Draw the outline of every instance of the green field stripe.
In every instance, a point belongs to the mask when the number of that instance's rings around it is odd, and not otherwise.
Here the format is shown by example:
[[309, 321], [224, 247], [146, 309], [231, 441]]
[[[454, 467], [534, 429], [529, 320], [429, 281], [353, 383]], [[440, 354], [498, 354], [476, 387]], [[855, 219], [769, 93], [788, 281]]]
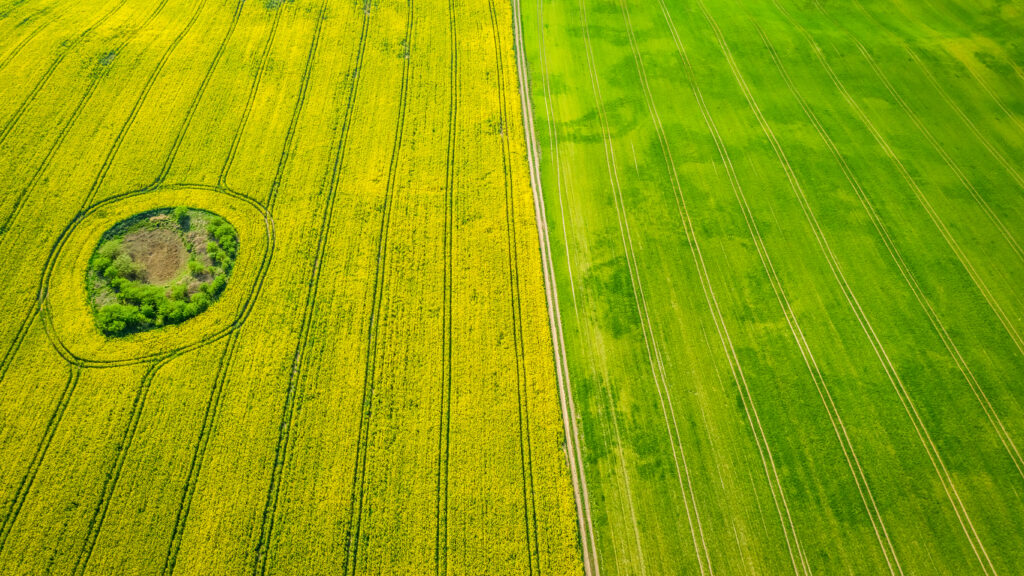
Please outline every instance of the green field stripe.
[[[948, 498], [955, 511], [965, 533], [981, 564], [982, 570], [995, 572], [994, 566], [989, 558], [958, 492], [955, 484], [917, 408], [896, 368], [893, 364], [870, 322], [860, 308], [855, 296], [850, 292], [851, 304], [855, 306], [867, 334], [880, 359], [886, 367], [886, 371], [906, 410], [911, 419], [937, 473], [942, 481]], [[820, 51], [810, 36], [806, 36], [818, 59], [826, 68], [838, 89], [848, 96], [838, 79], [832, 72]], [[806, 34], [794, 21], [793, 25]], [[877, 138], [881, 137], [876, 132], [871, 131]]]
[[[720, 314], [719, 331], [729, 350], [733, 348], [734, 372], [745, 393], [745, 406], [751, 428], [755, 436], [778, 513], [795, 573], [809, 573], [810, 569], [802, 546], [796, 532], [796, 528], [775, 463], [774, 457], [761, 423], [741, 365], [735, 353], [724, 319]], [[695, 264], [704, 272], [702, 280], [708, 291], [708, 304], [715, 300], [714, 293], [687, 210], [667, 139], [648, 84], [642, 61], [636, 52], [636, 42], [632, 35], [627, 11], [627, 30], [630, 34], [638, 73], [652, 121], [655, 126], [665, 159], [670, 171], [672, 185], [679, 203], [684, 226], [688, 230], [695, 256]], [[727, 155], [722, 156], [735, 191], [739, 186]], [[744, 212], [752, 237], [763, 251], [763, 247], [750, 226], [749, 213]], [[717, 29], [717, 25], [707, 14], [705, 6], [701, 3], [701, 8], [713, 28]]]
[[842, 170], [851, 188], [856, 194], [865, 212], [869, 217], [880, 240], [884, 243], [889, 254], [899, 269], [902, 276], [941, 338], [991, 420], [996, 431], [1008, 452], [1017, 453], [1017, 448], [984, 391], [931, 305], [885, 225], [872, 205], [856, 176], [834, 142], [794, 85], [770, 40], [762, 33], [762, 37], [781, 75], [785, 80], [795, 99], [828, 148]]
[[980, 275], [977, 269], [951, 232], [947, 224], [938, 213], [902, 160], [893, 149], [888, 141], [871, 120], [861, 106], [846, 89], [843, 83], [832, 69], [820, 48], [811, 37], [806, 36], [811, 49], [856, 116], [871, 133], [878, 144], [885, 152], [914, 194], [916, 198], [959, 261], [993, 311], [1020, 352], [1024, 355], [1024, 340], [1013, 321], [1004, 310]]
[[[585, 0], [579, 0], [579, 16], [583, 33], [584, 52], [586, 57], [591, 90], [599, 122], [609, 188], [612, 193], [614, 203], [618, 206], [618, 181], [608, 119], [601, 93], [589, 24], [589, 20]], [[612, 429], [614, 433], [618, 470], [622, 478], [629, 518], [636, 557], [641, 575], [647, 574], [645, 557], [635, 507], [635, 498], [631, 487], [630, 473], [626, 465], [623, 450], [624, 446], [618, 417], [615, 409], [616, 403], [610, 386], [605, 389], [611, 409]], [[621, 222], [620, 224], [620, 241], [621, 239]]]

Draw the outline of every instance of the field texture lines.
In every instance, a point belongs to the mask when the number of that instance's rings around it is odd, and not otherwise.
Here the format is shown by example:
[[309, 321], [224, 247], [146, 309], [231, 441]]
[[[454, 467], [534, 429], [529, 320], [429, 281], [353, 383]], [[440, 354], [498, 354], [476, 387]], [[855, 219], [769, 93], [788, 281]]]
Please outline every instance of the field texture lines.
[[579, 523], [588, 574], [962, 573], [1005, 574], [1021, 571], [1021, 510], [1022, 355], [1021, 162], [1024, 157], [1021, 56], [1015, 42], [1024, 20], [1005, 4], [980, 7], [957, 1], [837, 4], [788, 2], [576, 0], [522, 4], [522, 16], [541, 201], [543, 253], [555, 288], [552, 331], [564, 354], [566, 427], [579, 451], [570, 451], [570, 466], [586, 472]]
[[[0, 202], [0, 246], [12, 254], [0, 333], [0, 451], [0, 571], [4, 574], [552, 574], [582, 574], [580, 542], [564, 438], [516, 70], [512, 5], [474, 0], [360, 2], [207, 0], [102, 1], [71, 4], [42, 0], [0, 5], [0, 136], [5, 194]], [[214, 212], [235, 227], [240, 247], [228, 285], [209, 309], [182, 323], [121, 337], [105, 337], [92, 322], [86, 273], [100, 237], [118, 221], [149, 210], [178, 206]]]

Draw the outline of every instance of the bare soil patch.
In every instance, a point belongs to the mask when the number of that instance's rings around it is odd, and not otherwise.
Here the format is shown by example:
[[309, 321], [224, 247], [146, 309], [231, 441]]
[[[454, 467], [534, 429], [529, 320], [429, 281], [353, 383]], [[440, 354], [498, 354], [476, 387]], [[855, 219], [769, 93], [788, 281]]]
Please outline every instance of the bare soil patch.
[[190, 256], [179, 235], [170, 230], [162, 228], [137, 230], [126, 235], [123, 242], [123, 248], [135, 263], [143, 268], [146, 282], [152, 284], [163, 284], [175, 278], [186, 268]]

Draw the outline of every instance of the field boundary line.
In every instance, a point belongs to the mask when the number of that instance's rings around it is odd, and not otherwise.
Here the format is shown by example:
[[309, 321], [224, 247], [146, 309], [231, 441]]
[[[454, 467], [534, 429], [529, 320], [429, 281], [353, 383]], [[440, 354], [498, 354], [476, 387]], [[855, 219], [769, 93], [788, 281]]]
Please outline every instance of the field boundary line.
[[[600, 571], [591, 516], [591, 505], [587, 490], [580, 436], [577, 426], [568, 363], [565, 354], [558, 297], [543, 195], [540, 160], [541, 152], [536, 137], [527, 63], [525, 57], [524, 35], [520, 0], [512, 0], [515, 26], [515, 50], [518, 80], [532, 192], [542, 265], [554, 364], [559, 394], [564, 436], [567, 445], [566, 456], [573, 488], [584, 571], [585, 576], [600, 576]], [[545, 80], [545, 100], [550, 109], [550, 96]], [[546, 57], [541, 39], [541, 57], [544, 62], [546, 79]], [[543, 26], [539, 25], [538, 33], [543, 37]], [[538, 1], [538, 11], [543, 8]]]

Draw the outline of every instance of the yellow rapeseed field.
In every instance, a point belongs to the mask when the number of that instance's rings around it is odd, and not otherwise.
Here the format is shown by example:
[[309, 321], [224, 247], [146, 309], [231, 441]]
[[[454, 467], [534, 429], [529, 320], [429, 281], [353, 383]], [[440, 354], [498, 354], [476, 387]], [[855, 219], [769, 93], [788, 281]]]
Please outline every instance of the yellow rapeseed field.
[[[367, 3], [318, 0], [0, 0], [0, 248], [5, 269], [0, 324], [0, 574], [552, 574], [582, 574], [574, 504], [565, 454], [515, 67], [512, 6], [495, 0], [388, 0]], [[181, 324], [112, 339], [98, 331], [86, 292], [86, 268], [103, 232], [131, 215], [179, 205], [220, 214], [237, 229], [241, 248], [226, 290], [210, 309]]]

